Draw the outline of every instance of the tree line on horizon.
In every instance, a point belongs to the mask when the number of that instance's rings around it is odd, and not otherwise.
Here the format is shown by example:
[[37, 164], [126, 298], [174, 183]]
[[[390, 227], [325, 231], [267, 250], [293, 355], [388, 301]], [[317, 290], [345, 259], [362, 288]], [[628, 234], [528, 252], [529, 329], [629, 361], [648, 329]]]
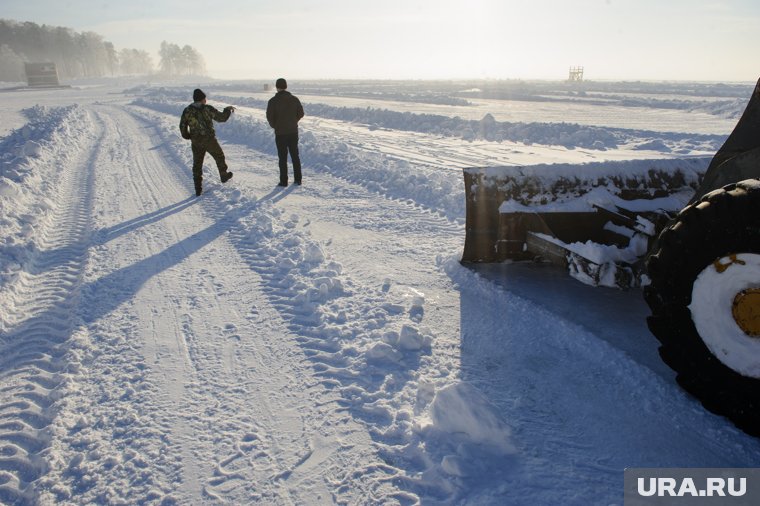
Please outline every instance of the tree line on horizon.
[[21, 82], [26, 81], [24, 63], [54, 62], [61, 78], [99, 77], [125, 75], [152, 75], [157, 74], [165, 76], [206, 75], [205, 59], [196, 49], [188, 45], [182, 46], [164, 41], [159, 48], [159, 63], [157, 69], [150, 54], [144, 50], [128, 48], [117, 50], [114, 45], [95, 32], [78, 32], [66, 27], [41, 25], [31, 22], [17, 22], [12, 20], [0, 19], [0, 81]]

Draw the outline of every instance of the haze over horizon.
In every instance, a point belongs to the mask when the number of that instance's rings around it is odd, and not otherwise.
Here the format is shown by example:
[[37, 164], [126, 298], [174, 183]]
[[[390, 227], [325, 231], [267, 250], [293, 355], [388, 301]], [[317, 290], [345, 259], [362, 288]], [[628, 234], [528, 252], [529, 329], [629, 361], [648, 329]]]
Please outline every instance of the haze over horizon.
[[674, 0], [666, 4], [653, 0], [472, 0], [467, 2], [448, 0], [387, 0], [375, 2], [340, 0], [294, 0], [290, 3], [232, 0], [211, 8], [199, 0], [134, 0], [129, 3], [107, 0], [34, 1], [5, 0], [2, 18], [96, 32], [119, 48], [145, 49], [155, 56], [162, 41], [194, 46], [204, 57], [210, 77], [222, 79], [267, 79], [277, 76], [305, 79], [565, 79], [570, 66], [584, 66], [586, 80], [656, 80], [754, 82], [760, 73], [754, 51], [760, 44], [760, 4], [751, 0], [698, 1]]

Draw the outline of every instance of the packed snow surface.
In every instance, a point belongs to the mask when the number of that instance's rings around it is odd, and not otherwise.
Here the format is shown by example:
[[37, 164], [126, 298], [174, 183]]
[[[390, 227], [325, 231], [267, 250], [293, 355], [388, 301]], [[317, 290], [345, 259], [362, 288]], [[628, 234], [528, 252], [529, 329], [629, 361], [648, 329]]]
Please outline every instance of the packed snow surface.
[[[590, 288], [547, 266], [516, 263], [472, 271], [458, 264], [464, 237], [463, 167], [572, 165], [588, 168], [589, 163], [706, 157], [720, 145], [734, 122], [730, 103], [716, 97], [648, 100], [640, 92], [608, 108], [609, 94], [573, 98], [572, 111], [583, 123], [559, 121], [557, 99], [529, 103], [494, 97], [416, 100], [408, 91], [355, 106], [356, 92], [345, 83], [316, 83], [302, 96], [307, 115], [300, 128], [305, 185], [278, 189], [274, 137], [264, 119], [265, 94], [234, 84], [204, 86], [212, 104], [239, 106], [230, 121], [216, 128], [235, 178], [222, 186], [208, 156], [202, 197], [193, 196], [189, 145], [178, 136], [178, 116], [197, 84], [156, 87], [104, 81], [63, 90], [3, 92], [0, 166], [0, 504], [538, 504], [622, 504], [625, 467], [758, 467], [760, 444], [683, 393], [657, 357], [657, 343], [647, 330], [641, 292]], [[524, 117], [507, 117], [511, 105]]]

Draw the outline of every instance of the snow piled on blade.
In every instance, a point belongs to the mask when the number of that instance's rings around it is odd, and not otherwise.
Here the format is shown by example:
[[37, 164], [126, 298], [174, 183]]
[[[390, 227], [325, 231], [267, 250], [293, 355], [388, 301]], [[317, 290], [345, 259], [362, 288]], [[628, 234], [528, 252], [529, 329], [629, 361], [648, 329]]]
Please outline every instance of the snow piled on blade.
[[[464, 169], [475, 177], [477, 186], [490, 187], [504, 195], [505, 200], [498, 210], [502, 213], [521, 212], [584, 212], [593, 210], [593, 205], [616, 206], [637, 212], [661, 209], [670, 210], [680, 210], [688, 201], [699, 184], [711, 159], [706, 156], [676, 159], [634, 160], [597, 162], [580, 164], [541, 164], [519, 167], [489, 167]], [[646, 194], [650, 198], [622, 198], [621, 193]], [[668, 196], [655, 197], [658, 191]]]

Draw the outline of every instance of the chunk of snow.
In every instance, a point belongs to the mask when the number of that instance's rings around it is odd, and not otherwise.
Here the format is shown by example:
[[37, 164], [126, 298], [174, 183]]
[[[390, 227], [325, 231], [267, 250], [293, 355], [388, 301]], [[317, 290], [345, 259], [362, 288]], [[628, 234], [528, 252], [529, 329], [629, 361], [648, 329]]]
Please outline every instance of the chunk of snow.
[[22, 152], [24, 156], [36, 157], [40, 155], [42, 151], [42, 146], [37, 142], [30, 140], [23, 145]]
[[465, 470], [466, 467], [463, 462], [461, 457], [454, 455], [447, 455], [442, 458], [441, 464], [441, 468], [448, 474], [454, 476], [460, 477], [464, 477], [468, 474]]
[[387, 343], [380, 342], [373, 345], [366, 353], [367, 360], [372, 361], [387, 361], [397, 363], [401, 360], [402, 354]]
[[415, 328], [409, 325], [404, 325], [400, 331], [397, 345], [400, 349], [412, 351], [417, 351], [425, 348], [429, 348], [432, 342], [431, 337], [422, 334]]
[[431, 419], [434, 427], [439, 430], [453, 434], [458, 433], [475, 443], [486, 445], [504, 455], [517, 453], [511, 441], [511, 429], [497, 416], [495, 408], [482, 393], [469, 383], [458, 383], [445, 387], [437, 392], [430, 408]]
[[310, 243], [305, 247], [304, 252], [304, 261], [308, 263], [321, 263], [325, 261], [325, 256], [323, 251], [319, 244], [314, 243]]

